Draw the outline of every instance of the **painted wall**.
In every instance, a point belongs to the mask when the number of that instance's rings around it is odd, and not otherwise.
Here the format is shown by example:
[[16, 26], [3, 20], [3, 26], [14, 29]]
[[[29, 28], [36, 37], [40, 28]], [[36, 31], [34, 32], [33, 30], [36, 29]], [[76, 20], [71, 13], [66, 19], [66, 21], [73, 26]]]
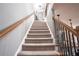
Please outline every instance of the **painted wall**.
[[[31, 17], [26, 20], [26, 21], [16, 28], [3, 37], [1, 38], [0, 39], [0, 56], [11, 56], [15, 55], [16, 52], [23, 39], [23, 38], [25, 35], [25, 34], [29, 28], [30, 26], [30, 24], [31, 26], [34, 19], [34, 16], [31, 16]], [[0, 30], [1, 30], [14, 23], [24, 17], [32, 13], [33, 11], [33, 5], [31, 4], [0, 4]]]
[[79, 26], [79, 3], [54, 3], [54, 8], [55, 16], [58, 14], [60, 14], [60, 20], [61, 20], [67, 24], [70, 25], [68, 19], [72, 19], [73, 26], [75, 29], [75, 26]]
[[[48, 25], [53, 35], [51, 36], [55, 37], [55, 33], [54, 22], [52, 18], [53, 16], [53, 7], [52, 9], [53, 4], [51, 3], [49, 4], [47, 10], [48, 8], [47, 12], [47, 16], [46, 17]], [[53, 39], [54, 39], [54, 38], [53, 37]]]
[[23, 3], [0, 3], [0, 30], [1, 30], [9, 26], [9, 25], [14, 23], [21, 19], [21, 18], [26, 16], [30, 14], [33, 10], [33, 5], [28, 3], [27, 4]]

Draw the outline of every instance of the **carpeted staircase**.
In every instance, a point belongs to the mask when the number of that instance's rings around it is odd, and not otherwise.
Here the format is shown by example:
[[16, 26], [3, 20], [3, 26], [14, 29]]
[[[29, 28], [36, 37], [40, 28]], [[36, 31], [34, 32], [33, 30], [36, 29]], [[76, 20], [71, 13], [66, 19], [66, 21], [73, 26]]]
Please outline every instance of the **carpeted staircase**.
[[16, 55], [21, 56], [47, 56], [45, 55], [49, 56], [52, 55], [50, 56], [54, 56], [58, 55], [56, 56], [60, 55], [58, 51], [55, 50], [56, 44], [53, 43], [53, 38], [52, 38], [48, 27], [46, 23], [47, 22], [35, 20], [28, 34], [27, 33], [27, 38], [25, 40], [24, 44], [22, 44], [22, 50]]

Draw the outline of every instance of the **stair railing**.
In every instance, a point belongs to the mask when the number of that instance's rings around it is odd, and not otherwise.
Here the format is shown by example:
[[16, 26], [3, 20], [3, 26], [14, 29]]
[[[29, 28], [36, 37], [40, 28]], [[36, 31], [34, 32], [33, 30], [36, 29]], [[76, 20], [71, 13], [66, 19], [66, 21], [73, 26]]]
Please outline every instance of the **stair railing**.
[[60, 45], [60, 47], [58, 49], [59, 52], [63, 52], [61, 53], [65, 56], [72, 56], [79, 55], [79, 47], [78, 49], [79, 45], [79, 33], [76, 33], [78, 32], [74, 30], [73, 27], [68, 26], [68, 25], [63, 22], [59, 20], [59, 16], [61, 15], [57, 15], [58, 17], [58, 18], [57, 20], [54, 16], [53, 19], [55, 27], [55, 34], [56, 38], [55, 36], [56, 39], [56, 43]]

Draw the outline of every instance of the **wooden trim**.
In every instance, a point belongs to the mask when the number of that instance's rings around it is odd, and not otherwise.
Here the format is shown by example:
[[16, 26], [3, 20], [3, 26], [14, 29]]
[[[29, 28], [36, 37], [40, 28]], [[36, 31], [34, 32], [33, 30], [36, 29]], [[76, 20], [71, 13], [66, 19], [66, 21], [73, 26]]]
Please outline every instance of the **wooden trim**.
[[0, 38], [4, 36], [4, 35], [8, 33], [17, 27], [26, 20], [31, 16], [34, 14], [32, 12], [31, 14], [25, 17], [11, 25], [1, 31], [0, 32]]

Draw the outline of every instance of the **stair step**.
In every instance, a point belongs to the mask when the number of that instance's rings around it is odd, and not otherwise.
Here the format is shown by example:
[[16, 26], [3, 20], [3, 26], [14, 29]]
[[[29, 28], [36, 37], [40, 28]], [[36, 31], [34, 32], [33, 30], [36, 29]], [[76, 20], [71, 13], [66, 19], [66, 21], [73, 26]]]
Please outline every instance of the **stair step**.
[[50, 33], [50, 31], [48, 30], [30, 30], [29, 33]]
[[44, 44], [46, 43], [36, 44], [27, 43], [22, 45], [22, 50], [25, 51], [47, 51], [52, 50], [50, 51], [55, 50], [56, 45], [51, 43], [48, 43]]
[[49, 45], [54, 46], [59, 46], [59, 44], [49, 43], [40, 43], [42, 44], [38, 43], [37, 44], [35, 43], [25, 43], [22, 45], [31, 46], [51, 46]]
[[26, 35], [33, 35], [37, 36], [42, 35], [52, 35], [49, 33], [42, 33], [44, 34], [38, 33], [30, 33]]
[[29, 30], [50, 30], [47, 28], [42, 28], [38, 27], [40, 28], [32, 28]]
[[34, 24], [31, 26], [47, 26], [47, 24]]
[[20, 51], [22, 52], [18, 53], [18, 56], [30, 56], [28, 55], [33, 56], [60, 56], [60, 53], [56, 51]]
[[35, 24], [42, 25], [40, 24], [45, 24], [46, 26], [46, 23], [45, 22], [37, 21], [33, 23], [33, 25]]
[[46, 34], [44, 33], [45, 34], [37, 33], [38, 34], [34, 33], [30, 34], [30, 32], [27, 36], [27, 38], [50, 38], [51, 36], [51, 34], [49, 33]]
[[41, 24], [38, 25], [34, 24], [36, 25], [32, 25], [32, 27], [47, 27], [47, 25], [46, 24], [40, 25]]
[[53, 43], [53, 39], [51, 38], [26, 38], [25, 41], [25, 43]]
[[32, 25], [32, 27], [47, 27], [47, 25]]

